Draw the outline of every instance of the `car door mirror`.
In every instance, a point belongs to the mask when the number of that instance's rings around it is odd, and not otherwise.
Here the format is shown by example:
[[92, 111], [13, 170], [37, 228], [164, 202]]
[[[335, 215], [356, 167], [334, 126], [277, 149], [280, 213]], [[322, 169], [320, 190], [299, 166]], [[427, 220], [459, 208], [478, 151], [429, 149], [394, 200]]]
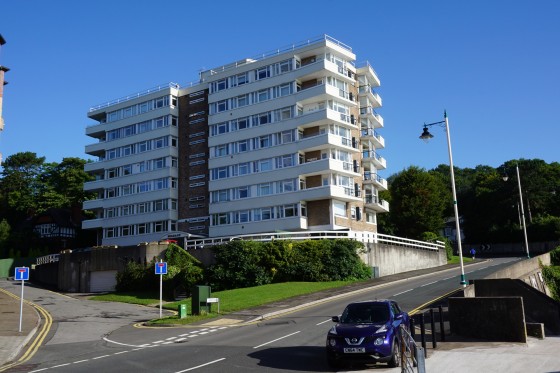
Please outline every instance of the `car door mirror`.
[[332, 321], [335, 322], [339, 322], [339, 316], [332, 316]]

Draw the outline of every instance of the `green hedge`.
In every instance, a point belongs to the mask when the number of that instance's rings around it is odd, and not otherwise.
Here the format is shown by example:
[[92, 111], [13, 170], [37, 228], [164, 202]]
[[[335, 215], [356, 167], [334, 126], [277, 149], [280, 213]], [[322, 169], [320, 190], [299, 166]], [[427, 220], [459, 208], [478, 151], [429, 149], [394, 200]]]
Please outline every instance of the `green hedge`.
[[355, 240], [343, 239], [325, 240], [314, 240], [296, 241], [278, 240], [267, 242], [245, 241], [234, 241], [214, 247], [215, 263], [207, 271], [207, 280], [214, 290], [223, 290], [256, 286], [278, 282], [303, 281], [322, 281], [357, 280], [370, 278], [372, 272], [362, 261], [359, 256], [359, 251], [363, 250], [363, 244]]
[[560, 302], [560, 246], [550, 252], [551, 262], [551, 266], [543, 266], [541, 263], [541, 268], [544, 280], [548, 287], [551, 292], [551, 297]]

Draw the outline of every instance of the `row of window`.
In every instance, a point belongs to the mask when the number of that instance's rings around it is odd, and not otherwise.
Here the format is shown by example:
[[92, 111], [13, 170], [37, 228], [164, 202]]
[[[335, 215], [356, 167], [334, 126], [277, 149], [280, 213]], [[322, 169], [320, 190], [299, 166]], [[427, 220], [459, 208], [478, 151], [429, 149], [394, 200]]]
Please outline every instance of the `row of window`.
[[157, 179], [143, 181], [105, 189], [104, 198], [111, 198], [153, 191], [167, 189], [177, 189], [177, 179], [175, 178], [166, 177]]
[[[238, 74], [210, 83], [210, 93], [215, 93], [226, 89], [243, 85], [253, 81], [256, 81], [285, 73], [294, 69], [293, 65], [294, 63], [292, 59], [288, 59], [277, 63], [261, 67], [251, 71]], [[299, 61], [296, 60], [296, 68], [299, 68]]]
[[[278, 181], [262, 183], [257, 185], [251, 185], [234, 188], [212, 191], [210, 195], [210, 203], [217, 203], [246, 198], [253, 196], [257, 196], [259, 197], [276, 194], [292, 192], [297, 190], [298, 179], [286, 179]], [[301, 182], [304, 183], [303, 179]]]
[[290, 119], [294, 117], [295, 107], [290, 106], [245, 117], [238, 118], [233, 120], [223, 122], [216, 124], [210, 126], [210, 136], [215, 136], [230, 132], [233, 132], [253, 127], [256, 127], [271, 123], [277, 122]]
[[177, 96], [172, 96], [167, 95], [161, 97], [146, 101], [120, 109], [107, 113], [107, 122], [112, 122], [148, 112], [154, 110], [169, 106], [170, 101], [173, 107], [177, 105]]
[[294, 92], [295, 82], [289, 82], [276, 86], [267, 88], [254, 92], [247, 93], [245, 94], [211, 103], [209, 105], [209, 114], [211, 115], [230, 110], [247, 106], [290, 95]]
[[148, 151], [162, 148], [167, 147], [171, 144], [172, 147], [177, 147], [177, 137], [171, 136], [164, 136], [157, 138], [143, 141], [136, 143], [123, 146], [106, 150], [106, 158], [107, 160], [119, 158], [141, 153]]
[[220, 157], [232, 154], [244, 153], [249, 151], [267, 148], [284, 144], [292, 143], [296, 141], [296, 129], [284, 131], [238, 141], [233, 143], [218, 145], [210, 149], [211, 157]]
[[111, 168], [106, 170], [106, 178], [108, 179], [135, 174], [156, 170], [168, 167], [178, 167], [178, 159], [175, 157], [162, 157], [153, 159], [125, 165], [119, 167]]
[[125, 205], [114, 207], [104, 209], [104, 218], [110, 218], [122, 216], [127, 216], [146, 213], [169, 210], [177, 210], [177, 200], [173, 199], [162, 199], [158, 200], [151, 201]]
[[151, 233], [160, 232], [176, 231], [176, 224], [177, 223], [165, 220], [163, 221], [159, 221], [144, 223], [127, 225], [116, 227], [112, 227], [104, 228], [104, 238], [110, 238], [128, 236], [139, 235]]
[[228, 178], [230, 177], [246, 175], [254, 173], [265, 172], [297, 165], [297, 154], [286, 154], [286, 155], [242, 163], [229, 166], [226, 166], [210, 169], [210, 176], [211, 180], [216, 180]]
[[214, 214], [211, 215], [211, 225], [213, 226], [254, 222], [294, 217], [298, 216], [307, 217], [307, 210], [305, 202], [298, 204], [291, 204], [243, 210]]
[[178, 121], [177, 117], [170, 115], [168, 115], [148, 120], [106, 132], [106, 141], [111, 141], [139, 134], [153, 130], [169, 126], [170, 122], [172, 126], [177, 126]]

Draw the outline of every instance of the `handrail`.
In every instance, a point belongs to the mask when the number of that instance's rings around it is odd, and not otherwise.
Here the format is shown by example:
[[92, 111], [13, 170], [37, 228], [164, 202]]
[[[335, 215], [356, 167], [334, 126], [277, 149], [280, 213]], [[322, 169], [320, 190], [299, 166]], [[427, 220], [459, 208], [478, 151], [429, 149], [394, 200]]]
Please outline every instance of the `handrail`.
[[105, 103], [90, 107], [89, 112], [90, 112], [114, 105], [123, 102], [136, 98], [166, 89], [171, 88], [179, 89], [180, 87], [178, 83], [168, 82], [170, 83], [159, 85], [155, 87], [148, 89], [135, 93], [119, 98], [110, 101]]

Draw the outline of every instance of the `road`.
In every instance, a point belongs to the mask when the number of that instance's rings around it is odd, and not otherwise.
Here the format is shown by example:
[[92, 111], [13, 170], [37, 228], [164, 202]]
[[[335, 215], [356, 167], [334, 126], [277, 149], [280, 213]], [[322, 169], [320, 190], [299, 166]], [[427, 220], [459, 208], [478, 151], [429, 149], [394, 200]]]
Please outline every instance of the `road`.
[[[214, 325], [150, 328], [138, 327], [130, 324], [141, 319], [158, 317], [159, 309], [150, 309], [134, 306], [74, 299], [55, 293], [33, 289], [29, 293], [31, 300], [48, 310], [53, 316], [53, 329], [45, 344], [27, 363], [11, 370], [19, 372], [167, 372], [181, 373], [191, 371], [202, 372], [329, 372], [325, 359], [324, 345], [326, 333], [332, 325], [331, 316], [340, 314], [346, 304], [355, 300], [391, 298], [397, 300], [403, 309], [410, 311], [431, 300], [460, 287], [459, 282], [459, 269], [449, 271], [437, 272], [411, 279], [386, 284], [354, 294], [323, 302], [272, 318], [246, 325], [231, 324], [226, 321]], [[467, 279], [482, 278], [495, 271], [511, 264], [519, 258], [501, 258], [465, 266]], [[371, 371], [396, 371], [380, 365]]]

